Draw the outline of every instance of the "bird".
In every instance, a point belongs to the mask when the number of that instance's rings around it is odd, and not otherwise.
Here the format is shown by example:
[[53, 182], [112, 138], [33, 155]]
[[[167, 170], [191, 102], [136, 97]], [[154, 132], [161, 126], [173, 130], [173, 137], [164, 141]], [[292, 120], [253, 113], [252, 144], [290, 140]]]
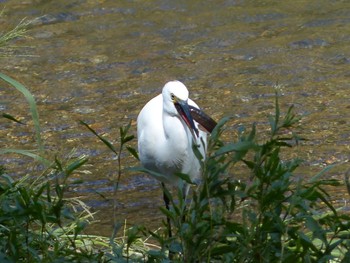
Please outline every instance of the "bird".
[[[148, 170], [153, 171], [152, 175], [156, 176], [156, 179], [160, 180], [164, 190], [165, 184], [178, 186], [179, 178], [178, 173], [187, 174], [192, 182], [201, 178], [201, 163], [205, 158], [207, 147], [207, 133], [210, 133], [216, 125], [215, 121], [203, 112], [195, 102], [189, 98], [189, 92], [186, 86], [180, 81], [174, 80], [166, 83], [163, 88], [161, 93], [147, 102], [140, 112], [137, 118], [137, 133], [139, 158], [142, 166]], [[169, 200], [166, 194], [163, 193], [166, 208], [169, 209]], [[189, 185], [185, 183], [183, 193], [185, 198], [189, 190]], [[197, 147], [202, 159], [201, 161], [194, 152], [193, 147]], [[170, 228], [170, 222], [168, 218], [168, 223]]]

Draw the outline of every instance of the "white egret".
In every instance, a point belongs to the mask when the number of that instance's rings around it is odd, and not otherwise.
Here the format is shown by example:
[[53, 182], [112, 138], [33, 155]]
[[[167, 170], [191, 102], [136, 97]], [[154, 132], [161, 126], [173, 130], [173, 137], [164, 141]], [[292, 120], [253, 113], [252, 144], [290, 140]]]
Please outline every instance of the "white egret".
[[[139, 114], [137, 120], [138, 150], [141, 163], [145, 168], [161, 174], [157, 179], [161, 181], [163, 185], [166, 183], [177, 185], [178, 179], [177, 173], [187, 174], [193, 182], [201, 176], [201, 168], [200, 161], [195, 155], [192, 148], [195, 144], [199, 151], [204, 158], [207, 145], [207, 133], [201, 129], [204, 127], [210, 133], [216, 124], [213, 120], [202, 112], [196, 103], [189, 98], [189, 93], [185, 85], [179, 81], [169, 81], [163, 88], [162, 93], [150, 100], [143, 108]], [[169, 201], [164, 193], [164, 199], [167, 207], [169, 210]], [[185, 196], [189, 188], [187, 184], [183, 192]]]

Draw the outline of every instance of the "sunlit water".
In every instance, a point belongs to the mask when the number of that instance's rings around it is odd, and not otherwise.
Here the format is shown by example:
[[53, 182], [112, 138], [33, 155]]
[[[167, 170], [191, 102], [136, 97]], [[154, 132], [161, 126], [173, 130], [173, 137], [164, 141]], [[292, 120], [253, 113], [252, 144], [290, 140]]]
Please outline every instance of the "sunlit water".
[[[131, 133], [136, 135], [136, 118], [139, 111], [148, 100], [160, 92], [162, 87], [168, 80], [179, 79], [188, 86], [192, 98], [209, 114], [218, 120], [223, 116], [234, 115], [226, 140], [235, 138], [236, 130], [243, 126], [249, 127], [256, 121], [261, 136], [267, 133], [267, 116], [274, 111], [274, 86], [278, 84], [281, 91], [281, 107], [284, 111], [293, 104], [297, 114], [305, 115], [297, 132], [308, 140], [296, 147], [289, 157], [301, 157], [307, 160], [297, 175], [309, 176], [321, 171], [326, 165], [337, 164], [326, 176], [341, 179], [348, 165], [350, 149], [350, 102], [349, 98], [350, 62], [350, 3], [343, 1], [251, 1], [115, 1], [10, 1], [2, 0], [0, 6], [6, 8], [0, 19], [1, 31], [13, 27], [23, 18], [36, 19], [27, 37], [19, 39], [13, 57], [1, 57], [1, 72], [12, 76], [31, 90], [37, 101], [46, 148], [53, 157], [56, 153], [63, 161], [69, 155], [75, 157], [84, 154], [89, 156], [89, 163], [74, 175], [74, 179], [82, 179], [83, 183], [71, 186], [70, 194], [81, 198], [96, 211], [100, 226], [93, 231], [107, 235], [111, 232], [113, 212], [113, 179], [117, 174], [117, 161], [115, 156], [78, 121], [83, 120], [118, 145], [119, 127], [132, 121]], [[161, 193], [158, 183], [147, 175], [123, 170], [120, 187], [116, 196], [118, 221], [127, 220], [128, 224], [141, 223], [157, 227], [163, 218], [158, 208], [162, 204]], [[27, 103], [20, 93], [2, 83], [0, 87], [0, 110], [22, 120], [27, 126], [16, 124], [0, 118], [0, 147], [32, 149], [36, 146]], [[37, 168], [29, 160], [16, 156], [2, 156], [1, 162], [11, 174], [26, 173]], [[331, 192], [341, 205], [349, 198], [343, 186]], [[125, 153], [122, 159], [123, 168], [137, 166], [138, 162]], [[136, 146], [136, 140], [130, 144]]]

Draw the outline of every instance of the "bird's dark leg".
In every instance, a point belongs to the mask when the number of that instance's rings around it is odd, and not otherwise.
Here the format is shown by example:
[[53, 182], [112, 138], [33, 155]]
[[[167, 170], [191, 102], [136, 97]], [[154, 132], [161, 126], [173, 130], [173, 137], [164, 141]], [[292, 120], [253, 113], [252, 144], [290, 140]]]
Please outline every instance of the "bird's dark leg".
[[187, 198], [186, 200], [189, 190], [190, 186], [187, 184], [186, 183], [183, 187], [182, 194], [184, 205], [182, 220], [182, 223], [186, 222], [185, 221], [185, 217], [187, 205], [186, 203], [187, 201], [186, 202]]
[[[162, 183], [163, 193], [163, 197], [165, 205], [167, 210], [170, 211], [170, 202], [169, 198], [166, 193], [165, 190], [165, 185], [166, 184]], [[167, 216], [168, 233], [169, 238], [171, 238], [172, 237], [171, 222], [169, 217]]]

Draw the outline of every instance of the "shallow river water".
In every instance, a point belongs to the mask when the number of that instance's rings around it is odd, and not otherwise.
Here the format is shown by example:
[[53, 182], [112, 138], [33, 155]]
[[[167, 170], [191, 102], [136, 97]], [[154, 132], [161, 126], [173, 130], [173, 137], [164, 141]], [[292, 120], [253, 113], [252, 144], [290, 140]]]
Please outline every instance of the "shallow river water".
[[[96, 219], [100, 221], [98, 228], [91, 231], [107, 235], [111, 232], [113, 213], [113, 188], [112, 179], [117, 173], [117, 161], [114, 155], [85, 128], [78, 121], [83, 120], [118, 145], [119, 127], [131, 121], [131, 133], [136, 135], [136, 117], [143, 105], [160, 92], [162, 87], [168, 80], [177, 79], [183, 81], [189, 89], [191, 98], [216, 120], [228, 115], [235, 116], [229, 126], [233, 132], [243, 125], [249, 127], [255, 121], [262, 136], [267, 133], [267, 117], [274, 109], [274, 87], [277, 83], [281, 90], [281, 107], [283, 112], [293, 103], [296, 113], [304, 116], [297, 130], [298, 134], [307, 139], [292, 151], [292, 157], [298, 156], [306, 160], [298, 172], [300, 176], [309, 176], [320, 171], [327, 165], [337, 164], [326, 176], [341, 179], [348, 166], [350, 151], [350, 1], [269, 1], [241, 0], [193, 1], [183, 0], [147, 1], [77, 0], [73, 1], [27, 0], [0, 0], [0, 8], [4, 10], [0, 18], [1, 32], [11, 29], [24, 18], [33, 21], [27, 36], [13, 42], [12, 55], [1, 55], [0, 71], [23, 83], [36, 96], [45, 146], [49, 153], [63, 159], [70, 155], [76, 157], [85, 154], [90, 160], [73, 178], [82, 180], [82, 184], [71, 186], [70, 194], [81, 198], [96, 212]], [[120, 188], [117, 195], [117, 216], [120, 221], [127, 219], [128, 224], [141, 223], [157, 227], [163, 218], [158, 209], [162, 204], [161, 193], [158, 182], [146, 175], [123, 170]], [[4, 83], [0, 83], [0, 112], [11, 114], [28, 125], [17, 125], [4, 118], [0, 119], [0, 148], [35, 149], [34, 133], [27, 104], [21, 94]], [[26, 174], [37, 167], [25, 158], [16, 156], [2, 156], [0, 162], [12, 174]], [[331, 191], [335, 200], [344, 206], [349, 198], [344, 186]], [[125, 153], [122, 157], [123, 168], [138, 166], [137, 161]], [[136, 139], [130, 145], [136, 146]]]

